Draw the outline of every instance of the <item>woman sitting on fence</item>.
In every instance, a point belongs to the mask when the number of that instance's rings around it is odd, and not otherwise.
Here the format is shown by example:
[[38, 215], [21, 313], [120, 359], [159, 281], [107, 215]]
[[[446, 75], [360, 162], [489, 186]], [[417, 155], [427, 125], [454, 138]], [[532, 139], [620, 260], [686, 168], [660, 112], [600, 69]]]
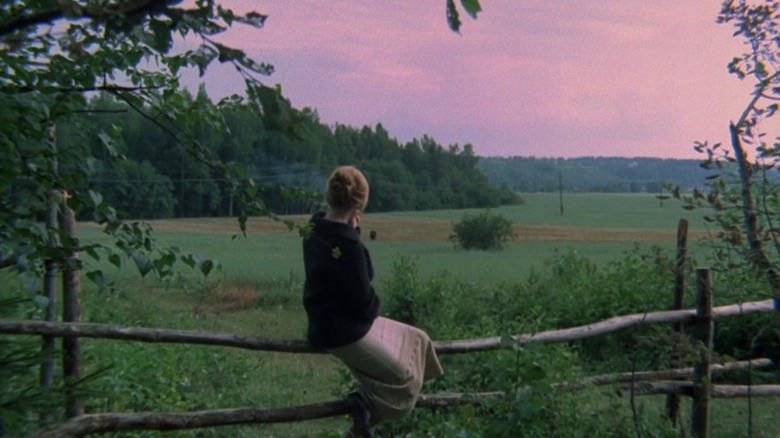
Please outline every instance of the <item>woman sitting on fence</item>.
[[358, 390], [347, 397], [353, 407], [353, 424], [346, 437], [371, 437], [370, 427], [382, 420], [399, 419], [408, 414], [415, 406], [423, 382], [441, 375], [442, 370], [429, 337], [422, 330], [379, 316], [379, 299], [371, 283], [374, 273], [369, 253], [360, 240], [359, 227], [361, 212], [368, 200], [369, 186], [363, 174], [356, 167], [344, 166], [334, 170], [327, 182], [325, 194], [330, 211], [316, 213], [312, 218], [303, 242], [304, 265], [306, 274], [303, 303], [308, 317], [307, 337], [312, 346], [324, 349], [347, 365], [359, 384]]

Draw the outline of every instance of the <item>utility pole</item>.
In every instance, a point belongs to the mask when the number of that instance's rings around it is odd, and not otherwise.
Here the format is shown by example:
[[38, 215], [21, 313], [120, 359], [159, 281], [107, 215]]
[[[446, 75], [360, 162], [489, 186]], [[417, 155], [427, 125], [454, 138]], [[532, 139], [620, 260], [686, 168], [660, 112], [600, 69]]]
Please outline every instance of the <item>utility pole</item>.
[[559, 193], [560, 213], [562, 215], [564, 215], [563, 196], [563, 195], [562, 173], [559, 169]]

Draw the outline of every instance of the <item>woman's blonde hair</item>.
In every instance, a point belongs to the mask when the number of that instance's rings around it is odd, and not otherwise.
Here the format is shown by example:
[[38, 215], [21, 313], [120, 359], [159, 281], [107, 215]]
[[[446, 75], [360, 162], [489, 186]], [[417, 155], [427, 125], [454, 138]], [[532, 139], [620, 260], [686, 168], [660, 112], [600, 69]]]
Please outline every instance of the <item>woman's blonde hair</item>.
[[334, 170], [327, 181], [325, 193], [326, 201], [332, 210], [343, 211], [353, 208], [363, 209], [367, 203], [369, 192], [369, 185], [364, 175], [355, 166], [341, 166]]

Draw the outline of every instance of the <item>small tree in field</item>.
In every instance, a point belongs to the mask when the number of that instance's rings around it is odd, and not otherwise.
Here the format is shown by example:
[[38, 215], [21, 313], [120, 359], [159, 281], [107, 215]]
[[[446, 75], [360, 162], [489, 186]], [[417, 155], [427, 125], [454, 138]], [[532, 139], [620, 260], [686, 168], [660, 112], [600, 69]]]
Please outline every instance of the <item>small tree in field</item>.
[[461, 222], [453, 224], [453, 233], [448, 237], [451, 241], [455, 242], [456, 246], [468, 250], [474, 249], [483, 250], [498, 250], [503, 249], [506, 243], [516, 237], [512, 229], [512, 222], [508, 219], [501, 215], [492, 215], [489, 211], [485, 211], [476, 215], [465, 214]]

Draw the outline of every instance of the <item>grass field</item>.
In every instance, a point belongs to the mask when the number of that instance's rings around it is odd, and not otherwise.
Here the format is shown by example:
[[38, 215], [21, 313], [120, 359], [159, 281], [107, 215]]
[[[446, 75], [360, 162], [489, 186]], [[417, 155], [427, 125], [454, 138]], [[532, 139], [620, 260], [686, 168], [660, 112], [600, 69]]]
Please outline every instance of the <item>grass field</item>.
[[[689, 221], [689, 245], [692, 255], [696, 254], [697, 240], [706, 235], [703, 218], [707, 210], [684, 211], [676, 200], [665, 200], [663, 208], [655, 195], [639, 194], [596, 194], [585, 193], [564, 195], [565, 213], [560, 215], [558, 195], [549, 194], [525, 194], [525, 205], [499, 208], [492, 211], [514, 221], [513, 230], [517, 237], [503, 252], [473, 252], [456, 250], [448, 239], [454, 223], [460, 221], [464, 214], [477, 213], [481, 210], [451, 210], [378, 214], [365, 214], [361, 225], [366, 235], [369, 230], [377, 230], [377, 241], [366, 241], [374, 261], [377, 283], [384, 279], [394, 259], [403, 254], [416, 259], [424, 275], [445, 271], [455, 273], [467, 280], [489, 284], [494, 282], [517, 281], [555, 253], [573, 251], [598, 263], [614, 259], [637, 244], [646, 247], [654, 245], [674, 249], [678, 222], [682, 219]], [[249, 218], [246, 237], [232, 238], [239, 232], [237, 220], [229, 218], [198, 218], [190, 219], [150, 221], [156, 231], [161, 244], [170, 245], [220, 261], [225, 275], [234, 280], [252, 280], [257, 278], [300, 279], [302, 275], [302, 260], [300, 242], [297, 231], [290, 231], [284, 224], [265, 218]], [[80, 232], [85, 239], [100, 239], [99, 232], [87, 223]], [[307, 216], [284, 217], [302, 226], [309, 220]]]
[[[380, 296], [393, 264], [402, 254], [415, 260], [422, 277], [444, 272], [461, 280], [487, 286], [523, 282], [532, 270], [543, 268], [545, 260], [557, 253], [575, 252], [598, 264], [617, 259], [634, 246], [674, 248], [678, 221], [683, 218], [689, 220], [689, 245], [694, 256], [701, 238], [707, 234], [703, 219], [705, 211], [686, 211], [675, 200], [666, 200], [663, 205], [652, 195], [596, 194], [564, 194], [565, 214], [561, 215], [558, 195], [527, 193], [525, 205], [499, 208], [492, 211], [513, 220], [517, 238], [504, 251], [480, 252], [458, 250], [447, 240], [453, 224], [472, 211], [407, 212], [363, 215], [362, 229], [378, 231], [378, 241], [367, 241], [377, 273], [375, 281]], [[187, 270], [167, 289], [153, 279], [139, 280], [132, 266], [127, 265], [119, 272], [106, 267], [106, 273], [117, 279], [114, 295], [96, 296], [87, 291], [86, 300], [94, 301], [91, 317], [111, 321], [118, 315], [133, 325], [206, 330], [295, 339], [303, 338], [305, 319], [300, 300], [303, 277], [300, 237], [297, 232], [269, 219], [250, 218], [246, 237], [233, 238], [239, 232], [236, 220], [229, 217], [151, 221], [160, 243], [219, 260], [223, 270], [204, 280]], [[207, 347], [193, 360], [194, 349], [182, 346], [144, 345], [91, 340], [86, 343], [105, 355], [152, 357], [180, 368], [175, 375], [184, 375], [188, 386], [206, 374], [219, 381], [209, 408], [242, 406], [277, 407], [329, 400], [339, 396], [344, 388], [344, 368], [328, 356], [234, 351]], [[347, 425], [347, 419], [340, 418], [264, 427], [223, 428], [202, 436], [334, 437]], [[715, 402], [712, 412], [719, 436], [745, 436], [745, 400]], [[777, 437], [780, 430], [767, 429], [778, 403], [756, 400], [753, 415], [762, 430], [753, 437]], [[594, 395], [593, 404], [597, 410], [616, 405], [624, 412], [631, 410], [628, 400], [613, 400], [612, 395]], [[636, 409], [660, 416], [664, 398], [651, 396], [637, 401]], [[84, 240], [103, 240], [97, 227], [83, 222], [78, 232]], [[307, 216], [286, 217], [303, 226]], [[131, 386], [126, 394], [117, 389], [117, 397], [133, 397]], [[161, 375], [161, 386], [171, 379]], [[183, 357], [192, 364], [179, 364]], [[105, 349], [119, 348], [111, 354]]]

